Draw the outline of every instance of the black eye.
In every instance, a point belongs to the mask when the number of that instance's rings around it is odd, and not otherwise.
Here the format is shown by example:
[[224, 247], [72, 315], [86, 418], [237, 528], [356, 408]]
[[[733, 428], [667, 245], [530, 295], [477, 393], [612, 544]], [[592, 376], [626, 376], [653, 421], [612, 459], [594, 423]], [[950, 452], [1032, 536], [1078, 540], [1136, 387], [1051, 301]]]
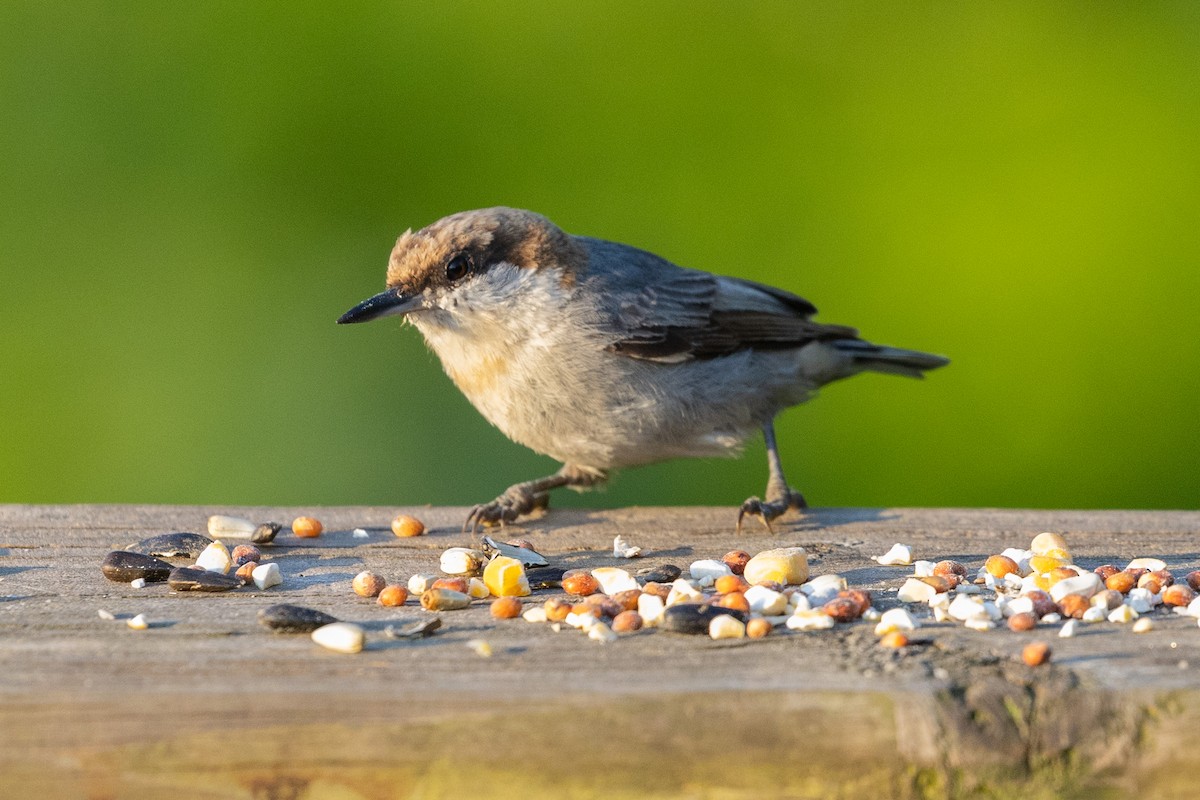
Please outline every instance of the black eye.
[[455, 255], [447, 264], [446, 269], [446, 276], [449, 281], [458, 281], [467, 275], [470, 269], [470, 259], [464, 254]]

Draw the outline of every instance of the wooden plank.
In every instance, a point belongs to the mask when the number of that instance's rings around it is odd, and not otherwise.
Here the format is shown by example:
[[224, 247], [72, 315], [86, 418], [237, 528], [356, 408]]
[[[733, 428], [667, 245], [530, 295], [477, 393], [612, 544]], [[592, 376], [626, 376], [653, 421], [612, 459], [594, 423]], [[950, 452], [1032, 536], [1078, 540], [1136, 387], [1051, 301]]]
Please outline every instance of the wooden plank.
[[[443, 615], [444, 633], [415, 643], [386, 639], [383, 627], [428, 616], [416, 604], [389, 610], [351, 594], [350, 578], [364, 568], [394, 580], [435, 571], [443, 548], [473, 543], [461, 530], [465, 508], [343, 508], [309, 509], [134, 506], [0, 506], [0, 796], [127, 797], [183, 792], [195, 797], [450, 797], [489, 780], [489, 797], [534, 796], [540, 793], [642, 797], [693, 797], [702, 786], [721, 796], [959, 796], [987, 790], [998, 796], [1051, 785], [1067, 797], [1129, 788], [1151, 775], [1165, 797], [1189, 756], [1180, 746], [1199, 719], [1200, 632], [1194, 619], [1160, 613], [1156, 630], [1142, 636], [1110, 624], [1087, 627], [1074, 639], [1058, 640], [1055, 628], [977, 633], [946, 624], [923, 627], [919, 645], [900, 653], [880, 650], [865, 622], [822, 633], [775, 635], [761, 642], [722, 642], [645, 631], [606, 646], [541, 625], [492, 621], [485, 604]], [[801, 544], [810, 549], [814, 574], [837, 572], [890, 608], [907, 569], [872, 562], [897, 540], [914, 546], [918, 558], [955, 558], [977, 567], [986, 556], [1049, 529], [1064, 533], [1082, 567], [1158, 555], [1178, 576], [1199, 566], [1200, 513], [909, 509], [821, 509], [767, 532], [752, 528], [735, 536], [731, 509], [655, 508], [600, 512], [558, 511], [507, 532], [531, 540], [553, 563], [567, 567], [681, 565], [729, 551]], [[322, 518], [328, 532], [312, 541], [282, 533], [270, 553], [285, 575], [283, 587], [215, 595], [177, 594], [158, 584], [139, 590], [105, 580], [98, 566], [106, 551], [169, 529], [203, 531], [208, 513], [228, 513], [287, 522], [302, 511]], [[311, 606], [367, 627], [370, 646], [356, 657], [325, 652], [303, 636], [272, 635], [255, 622], [258, 609], [278, 601]], [[1022, 645], [1037, 636], [1056, 648], [1052, 667], [1030, 671], [1015, 658]], [[418, 539], [396, 539], [386, 526], [400, 510], [422, 517], [432, 530]], [[100, 607], [124, 617], [143, 612], [155, 625], [142, 633], [96, 616]], [[617, 533], [647, 550], [639, 562], [622, 562], [610, 554]], [[490, 642], [496, 655], [483, 660], [466, 646], [479, 637]]]

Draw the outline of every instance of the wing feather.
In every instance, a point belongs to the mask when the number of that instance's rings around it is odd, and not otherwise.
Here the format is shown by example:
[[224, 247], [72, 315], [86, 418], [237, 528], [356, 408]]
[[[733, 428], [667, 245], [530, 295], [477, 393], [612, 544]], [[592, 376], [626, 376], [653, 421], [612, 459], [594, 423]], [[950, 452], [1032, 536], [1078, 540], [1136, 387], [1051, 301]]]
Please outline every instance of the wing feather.
[[717, 357], [749, 349], [793, 349], [815, 341], [855, 339], [858, 333], [851, 327], [820, 324], [809, 319], [817, 309], [804, 299], [783, 290], [750, 281], [679, 267], [647, 252], [615, 243], [585, 238], [589, 254], [588, 280], [604, 305], [598, 315], [598, 327], [608, 350], [633, 358], [668, 363]]

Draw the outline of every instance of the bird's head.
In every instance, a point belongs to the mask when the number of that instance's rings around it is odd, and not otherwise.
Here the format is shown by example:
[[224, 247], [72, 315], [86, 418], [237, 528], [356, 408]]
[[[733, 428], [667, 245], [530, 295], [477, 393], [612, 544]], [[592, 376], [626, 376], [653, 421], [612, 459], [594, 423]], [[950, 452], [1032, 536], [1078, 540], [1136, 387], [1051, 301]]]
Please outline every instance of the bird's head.
[[528, 211], [498, 207], [457, 213], [441, 219], [416, 232], [407, 231], [396, 241], [387, 268], [387, 289], [352, 308], [337, 320], [339, 324], [362, 322], [393, 315], [411, 315], [415, 322], [427, 318], [447, 324], [457, 317], [474, 313], [501, 315], [520, 299], [521, 290], [536, 276], [555, 281], [567, 290], [587, 263], [585, 249], [543, 216]]

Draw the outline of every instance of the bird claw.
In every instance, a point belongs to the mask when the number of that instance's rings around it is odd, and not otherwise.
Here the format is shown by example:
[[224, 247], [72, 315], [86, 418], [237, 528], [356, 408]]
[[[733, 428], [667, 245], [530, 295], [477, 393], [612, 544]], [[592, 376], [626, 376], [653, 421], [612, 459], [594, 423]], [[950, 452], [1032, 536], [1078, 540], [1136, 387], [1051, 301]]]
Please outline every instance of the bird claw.
[[764, 501], [757, 497], [752, 497], [743, 502], [739, 510], [736, 528], [737, 533], [741, 533], [745, 517], [749, 516], [758, 518], [770, 533], [775, 533], [770, 523], [791, 509], [802, 510], [807, 508], [807, 502], [799, 492], [789, 488], [786, 497], [772, 501]]
[[470, 531], [473, 535], [480, 526], [488, 527], [503, 526], [536, 509], [546, 509], [549, 501], [548, 493], [533, 494], [523, 490], [517, 491], [510, 489], [490, 503], [474, 505], [464, 522], [463, 533]]

